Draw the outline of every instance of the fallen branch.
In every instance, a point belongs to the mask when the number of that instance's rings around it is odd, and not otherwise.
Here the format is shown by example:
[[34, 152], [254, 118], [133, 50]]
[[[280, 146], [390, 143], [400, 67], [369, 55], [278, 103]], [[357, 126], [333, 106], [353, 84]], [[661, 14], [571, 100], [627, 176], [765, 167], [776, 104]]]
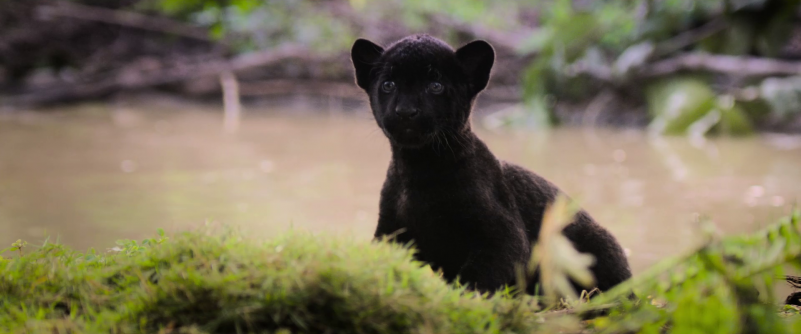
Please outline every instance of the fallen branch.
[[177, 62], [170, 63], [162, 62], [155, 64], [149, 62], [137, 63], [125, 67], [106, 77], [96, 80], [84, 79], [72, 84], [60, 83], [44, 87], [37, 87], [30, 93], [13, 96], [3, 100], [10, 105], [22, 105], [41, 104], [103, 96], [113, 92], [125, 89], [140, 89], [212, 76], [216, 77], [226, 71], [237, 72], [271, 65], [289, 59], [307, 59], [313, 56], [305, 46], [294, 44], [288, 44], [277, 48], [244, 54], [229, 60], [222, 59], [213, 61]]
[[172, 34], [184, 37], [206, 41], [212, 41], [206, 29], [188, 25], [165, 18], [149, 16], [132, 12], [84, 5], [70, 2], [59, 1], [46, 5], [42, 5], [37, 8], [37, 16], [41, 19], [46, 19], [52, 17], [63, 17], [105, 23], [158, 32]]
[[586, 76], [593, 78], [599, 81], [618, 85], [624, 82], [638, 82], [639, 80], [672, 75], [678, 72], [685, 71], [713, 72], [740, 77], [757, 77], [801, 75], [801, 62], [780, 60], [769, 58], [720, 55], [697, 52], [682, 54], [643, 65], [637, 70], [633, 70], [631, 75], [624, 77], [614, 71], [611, 66], [603, 66], [595, 64], [591, 66], [582, 62], [578, 62], [565, 67], [563, 71], [569, 77]]
[[797, 62], [778, 60], [769, 58], [716, 55], [704, 53], [687, 53], [670, 58], [658, 61], [652, 64], [646, 66], [640, 71], [639, 75], [643, 77], [654, 77], [668, 75], [680, 71], [686, 70], [716, 72], [738, 76], [762, 76], [785, 75], [801, 75], [801, 62]]
[[[326, 96], [345, 99], [364, 99], [366, 96], [364, 92], [356, 86], [355, 82], [349, 81], [328, 81], [313, 79], [271, 79], [269, 80], [239, 82], [239, 92], [241, 96], [253, 97], [276, 96], [292, 94]], [[482, 99], [488, 99], [498, 101], [503, 101], [516, 102], [520, 101], [520, 93], [518, 87], [514, 86], [505, 86], [495, 85], [490, 87], [485, 91], [481, 93]], [[213, 93], [218, 87], [208, 85], [192, 92], [196, 94], [206, 94]]]
[[282, 95], [292, 94], [313, 95], [322, 95], [340, 98], [361, 99], [365, 97], [365, 93], [361, 90], [352, 82], [334, 82], [308, 79], [304, 80], [282, 79], [253, 82], [244, 82], [240, 83], [240, 94], [243, 96], [259, 96]]

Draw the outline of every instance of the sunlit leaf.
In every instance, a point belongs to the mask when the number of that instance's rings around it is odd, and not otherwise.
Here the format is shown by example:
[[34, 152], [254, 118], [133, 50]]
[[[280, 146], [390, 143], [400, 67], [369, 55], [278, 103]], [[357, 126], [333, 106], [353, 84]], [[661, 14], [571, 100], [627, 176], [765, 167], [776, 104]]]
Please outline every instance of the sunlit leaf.
[[578, 297], [571, 283], [571, 279], [575, 281], [582, 286], [591, 287], [595, 280], [589, 268], [595, 261], [594, 257], [590, 254], [579, 253], [575, 248], [572, 243], [561, 231], [572, 222], [577, 209], [576, 205], [564, 195], [559, 195], [545, 212], [543, 218], [537, 243], [534, 245], [529, 270], [531, 272], [538, 268], [540, 275], [540, 283], [545, 295], [549, 300], [554, 301], [561, 296], [577, 301]]
[[706, 83], [698, 79], [692, 78], [673, 78], [653, 84], [648, 91], [648, 101], [649, 111], [654, 119], [651, 125], [652, 130], [664, 134], [686, 134], [689, 128], [697, 121], [701, 120], [714, 108], [715, 100], [715, 95]]

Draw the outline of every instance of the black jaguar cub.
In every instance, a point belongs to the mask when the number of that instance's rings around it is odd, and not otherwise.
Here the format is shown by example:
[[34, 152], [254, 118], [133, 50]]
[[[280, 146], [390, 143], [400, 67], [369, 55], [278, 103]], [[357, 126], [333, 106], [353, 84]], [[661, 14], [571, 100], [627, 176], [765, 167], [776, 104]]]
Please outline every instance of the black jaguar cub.
[[[532, 245], [538, 238], [544, 208], [555, 199], [560, 190], [543, 178], [521, 167], [498, 160], [471, 130], [470, 113], [477, 95], [487, 86], [495, 57], [493, 48], [485, 41], [473, 41], [455, 51], [443, 41], [427, 35], [412, 35], [385, 48], [360, 38], [353, 46], [351, 54], [358, 86], [366, 91], [377, 123], [391, 143], [392, 157], [381, 195], [379, 219], [375, 237], [395, 235], [395, 242], [412, 242], [417, 249], [416, 258], [442, 271], [448, 282], [458, 277], [460, 281], [475, 289], [491, 292], [515, 281], [515, 267], [529, 260]], [[596, 259], [592, 271], [599, 289], [605, 290], [629, 278], [631, 274], [625, 255], [613, 236], [582, 210], [563, 231], [580, 252], [592, 254]]]

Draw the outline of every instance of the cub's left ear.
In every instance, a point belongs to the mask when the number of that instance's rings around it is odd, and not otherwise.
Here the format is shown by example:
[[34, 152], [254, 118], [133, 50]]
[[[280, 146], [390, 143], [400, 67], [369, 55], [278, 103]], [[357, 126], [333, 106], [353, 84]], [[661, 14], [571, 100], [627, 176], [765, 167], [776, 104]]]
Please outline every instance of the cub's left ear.
[[463, 67], [470, 80], [471, 85], [474, 95], [483, 90], [487, 86], [490, 76], [491, 69], [494, 63], [495, 53], [491, 45], [485, 41], [481, 40], [476, 40], [465, 45], [456, 51], [456, 57]]
[[351, 54], [352, 62], [355, 70], [356, 82], [358, 86], [365, 90], [369, 90], [371, 76], [377, 60], [383, 54], [384, 50], [382, 47], [366, 39], [358, 39], [352, 47]]

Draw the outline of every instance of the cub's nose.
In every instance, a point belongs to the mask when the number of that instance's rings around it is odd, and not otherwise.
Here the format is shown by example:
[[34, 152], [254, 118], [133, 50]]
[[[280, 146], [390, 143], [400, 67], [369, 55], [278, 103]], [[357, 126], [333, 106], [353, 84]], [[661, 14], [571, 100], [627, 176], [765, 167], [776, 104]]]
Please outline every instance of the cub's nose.
[[395, 108], [395, 113], [402, 118], [406, 119], [410, 119], [413, 118], [419, 114], [419, 109], [414, 107], [403, 107], [399, 106]]

